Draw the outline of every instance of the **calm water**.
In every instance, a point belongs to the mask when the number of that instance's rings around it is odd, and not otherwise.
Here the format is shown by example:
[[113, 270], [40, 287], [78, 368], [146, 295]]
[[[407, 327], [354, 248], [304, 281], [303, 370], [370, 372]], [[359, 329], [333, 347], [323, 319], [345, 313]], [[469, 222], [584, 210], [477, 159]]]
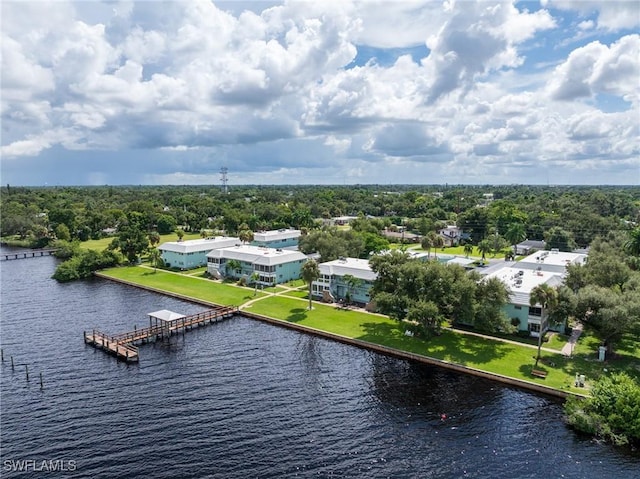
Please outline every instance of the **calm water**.
[[[146, 324], [147, 313], [163, 308], [187, 314], [204, 309], [198, 306], [99, 279], [60, 284], [50, 279], [56, 263], [54, 257], [1, 262], [1, 341], [5, 359], [2, 365], [1, 402], [2, 477], [99, 477], [220, 478], [340, 477], [367, 478], [639, 478], [640, 455], [584, 439], [562, 425], [561, 404], [554, 399], [391, 358], [238, 317], [225, 322], [192, 331], [171, 341], [141, 346], [139, 365], [126, 365], [83, 344], [82, 333], [95, 327], [112, 334]], [[13, 473], [8, 466], [22, 460], [57, 461], [73, 471]], [[26, 382], [24, 365], [11, 370], [9, 355], [16, 364], [28, 363], [31, 381]], [[39, 373], [43, 374], [45, 390], [40, 390]]]

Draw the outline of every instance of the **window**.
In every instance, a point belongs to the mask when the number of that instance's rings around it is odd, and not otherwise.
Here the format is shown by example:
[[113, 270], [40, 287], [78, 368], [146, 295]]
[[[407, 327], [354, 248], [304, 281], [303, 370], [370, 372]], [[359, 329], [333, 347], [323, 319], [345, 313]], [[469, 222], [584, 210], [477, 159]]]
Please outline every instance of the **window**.
[[542, 308], [538, 307], [529, 307], [529, 315], [532, 316], [541, 317], [542, 315]]
[[516, 305], [513, 307], [517, 310], [521, 310], [522, 308], [522, 306]]
[[532, 323], [528, 325], [528, 328], [530, 332], [539, 332], [540, 330], [540, 325], [536, 323]]

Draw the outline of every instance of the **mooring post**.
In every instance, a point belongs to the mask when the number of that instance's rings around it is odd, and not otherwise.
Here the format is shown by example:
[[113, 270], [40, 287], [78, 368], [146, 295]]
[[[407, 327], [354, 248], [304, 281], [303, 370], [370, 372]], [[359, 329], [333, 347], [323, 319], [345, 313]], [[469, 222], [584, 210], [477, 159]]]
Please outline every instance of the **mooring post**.
[[40, 388], [43, 389], [43, 378], [42, 373], [41, 371], [39, 375], [40, 379]]
[[26, 378], [27, 381], [29, 381], [29, 375], [28, 366], [29, 365], [25, 364]]
[[13, 356], [11, 356], [11, 366], [13, 372], [14, 370], [14, 365]]
[[3, 351], [4, 350], [0, 348], [0, 361], [3, 362], [4, 362]]

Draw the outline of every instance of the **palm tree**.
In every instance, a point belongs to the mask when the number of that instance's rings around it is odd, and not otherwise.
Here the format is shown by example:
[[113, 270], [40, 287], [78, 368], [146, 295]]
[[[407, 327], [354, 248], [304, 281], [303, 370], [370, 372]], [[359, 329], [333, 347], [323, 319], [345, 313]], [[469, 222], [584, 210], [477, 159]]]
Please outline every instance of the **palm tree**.
[[520, 223], [511, 223], [508, 227], [507, 231], [504, 234], [505, 239], [513, 246], [513, 253], [516, 254], [517, 244], [525, 240], [526, 238], [526, 232], [524, 224]]
[[154, 247], [149, 250], [148, 258], [151, 263], [154, 267], [154, 274], [157, 270], [157, 267], [161, 260], [161, 254], [159, 250]]
[[149, 243], [150, 243], [152, 247], [154, 247], [158, 244], [160, 240], [160, 236], [158, 232], [157, 231], [153, 231], [149, 233], [148, 234]]
[[246, 223], [242, 223], [239, 228], [238, 234], [238, 238], [244, 243], [250, 243], [254, 238], [254, 233], [251, 231]]
[[486, 258], [486, 254], [492, 251], [492, 247], [491, 243], [486, 239], [484, 239], [478, 243], [477, 247], [478, 251], [482, 254], [482, 261], [484, 262]]
[[309, 309], [310, 311], [312, 308], [312, 283], [319, 278], [320, 274], [319, 266], [315, 260], [309, 258], [302, 267], [301, 273], [304, 280], [308, 285]]
[[348, 296], [347, 301], [348, 303], [352, 299], [354, 290], [362, 284], [363, 280], [354, 276], [346, 273], [343, 277], [343, 280], [347, 286], [348, 292]]
[[260, 277], [259, 273], [256, 271], [254, 271], [251, 276], [250, 278], [254, 285], [254, 296], [258, 295], [257, 294], [258, 281]]
[[627, 252], [633, 256], [640, 256], [640, 227], [637, 227], [630, 231], [629, 232], [629, 239], [625, 242], [624, 247]]
[[467, 258], [473, 253], [473, 245], [470, 243], [466, 243], [464, 246], [463, 250]]
[[545, 283], [543, 283], [533, 288], [530, 294], [530, 306], [542, 305], [540, 328], [538, 338], [538, 348], [536, 360], [534, 368], [537, 367], [541, 354], [541, 350], [542, 338], [544, 334], [544, 322], [545, 312], [548, 318], [548, 316], [558, 304], [558, 293], [556, 289]]
[[437, 257], [437, 248], [442, 248], [444, 245], [444, 238], [437, 234], [433, 237], [434, 255], [436, 259]]
[[232, 272], [238, 273], [241, 269], [241, 265], [240, 261], [235, 259], [232, 259], [226, 262], [226, 275], [229, 276], [233, 276]]
[[430, 232], [422, 238], [421, 243], [421, 247], [428, 252], [428, 256], [430, 259], [430, 251], [433, 246], [433, 232]]

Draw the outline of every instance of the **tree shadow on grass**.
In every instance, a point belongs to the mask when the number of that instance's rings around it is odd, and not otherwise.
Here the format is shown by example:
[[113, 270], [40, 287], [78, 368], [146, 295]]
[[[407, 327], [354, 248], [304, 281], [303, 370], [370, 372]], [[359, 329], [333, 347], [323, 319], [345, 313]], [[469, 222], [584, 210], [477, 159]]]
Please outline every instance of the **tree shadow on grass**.
[[485, 363], [504, 357], [513, 346], [506, 344], [498, 343], [471, 336], [467, 336], [447, 331], [443, 331], [440, 335], [427, 338], [405, 336], [399, 324], [379, 323], [366, 323], [362, 325], [366, 333], [356, 339], [358, 339], [410, 352], [469, 366]]
[[286, 319], [286, 321], [296, 323], [303, 320], [307, 318], [307, 316], [308, 310], [304, 308], [295, 308], [290, 310], [290, 314]]

